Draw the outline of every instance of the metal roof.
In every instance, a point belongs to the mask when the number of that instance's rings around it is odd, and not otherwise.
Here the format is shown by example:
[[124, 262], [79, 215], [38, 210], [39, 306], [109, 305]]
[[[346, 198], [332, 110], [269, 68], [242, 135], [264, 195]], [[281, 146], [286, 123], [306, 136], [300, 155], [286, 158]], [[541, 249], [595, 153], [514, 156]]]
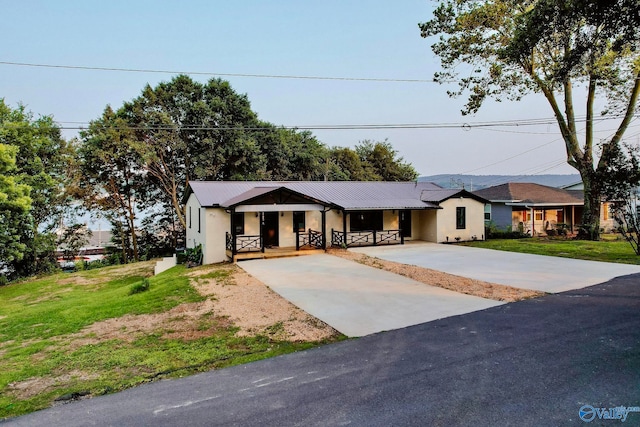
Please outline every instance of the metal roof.
[[[370, 182], [336, 181], [331, 182], [313, 181], [191, 181], [185, 197], [193, 193], [202, 206], [211, 207], [229, 207], [259, 196], [279, 188], [286, 188], [303, 195], [307, 196], [327, 205], [334, 205], [342, 209], [348, 210], [369, 209], [373, 210], [388, 209], [431, 209], [438, 208], [437, 203], [462, 190], [445, 190], [435, 184], [427, 182]], [[425, 198], [425, 194], [433, 194]]]

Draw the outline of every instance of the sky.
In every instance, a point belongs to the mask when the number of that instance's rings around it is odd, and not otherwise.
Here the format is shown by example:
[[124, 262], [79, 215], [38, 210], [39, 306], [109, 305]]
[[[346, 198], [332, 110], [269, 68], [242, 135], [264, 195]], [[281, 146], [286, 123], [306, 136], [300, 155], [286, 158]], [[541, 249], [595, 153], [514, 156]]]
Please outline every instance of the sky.
[[[312, 130], [313, 134], [327, 146], [353, 147], [362, 140], [389, 141], [404, 160], [412, 164], [421, 176], [447, 173], [532, 175], [576, 173], [565, 161], [564, 147], [556, 125], [492, 127], [475, 127], [479, 123], [552, 118], [552, 112], [542, 95], [530, 96], [519, 102], [488, 102], [476, 116], [461, 116], [464, 98], [452, 99], [446, 95], [447, 86], [429, 82], [440, 63], [430, 49], [433, 41], [420, 38], [418, 23], [430, 19], [434, 2], [422, 0], [385, 1], [381, 0], [269, 1], [184, 0], [179, 2], [115, 0], [1, 1], [0, 27], [4, 36], [0, 62], [0, 97], [13, 108], [21, 103], [36, 116], [49, 114], [63, 127], [77, 127], [99, 118], [107, 104], [115, 109], [139, 95], [145, 85], [168, 81], [179, 72], [212, 74], [190, 74], [201, 83], [218, 76], [228, 80], [236, 92], [246, 94], [259, 117], [276, 125], [305, 127], [347, 125], [454, 124], [448, 129], [425, 128]], [[221, 76], [214, 73], [229, 74], [405, 80], [424, 80], [415, 82]], [[167, 73], [111, 71], [12, 65], [6, 62], [46, 65], [171, 71]], [[598, 126], [600, 138], [611, 132], [611, 122]], [[76, 129], [64, 130], [67, 139], [77, 135]]]

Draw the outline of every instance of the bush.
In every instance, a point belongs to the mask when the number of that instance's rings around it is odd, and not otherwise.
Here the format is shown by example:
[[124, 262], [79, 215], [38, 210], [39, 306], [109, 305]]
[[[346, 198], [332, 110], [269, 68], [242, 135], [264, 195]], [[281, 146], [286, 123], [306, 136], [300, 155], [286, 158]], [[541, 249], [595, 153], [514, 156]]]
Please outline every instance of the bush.
[[528, 233], [525, 233], [523, 227], [519, 227], [519, 229], [514, 231], [511, 226], [508, 226], [503, 229], [498, 228], [495, 224], [489, 223], [485, 228], [485, 235], [487, 239], [517, 239], [531, 237]]
[[144, 292], [149, 290], [150, 285], [149, 280], [146, 278], [140, 282], [136, 283], [131, 287], [129, 291], [129, 295], [132, 295]]

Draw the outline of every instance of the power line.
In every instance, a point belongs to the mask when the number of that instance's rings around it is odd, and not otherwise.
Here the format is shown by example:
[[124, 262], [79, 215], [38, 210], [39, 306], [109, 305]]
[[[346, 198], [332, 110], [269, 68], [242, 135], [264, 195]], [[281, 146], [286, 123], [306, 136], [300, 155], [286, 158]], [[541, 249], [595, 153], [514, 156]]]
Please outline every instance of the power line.
[[282, 79], [317, 80], [340, 81], [384, 82], [401, 83], [439, 83], [432, 79], [414, 79], [380, 78], [350, 77], [326, 76], [281, 75], [267, 74], [233, 73], [190, 71], [167, 70], [157, 69], [145, 69], [127, 68], [86, 66], [51, 64], [28, 63], [5, 61], [0, 61], [0, 65], [5, 65], [27, 67], [82, 70], [95, 71], [104, 71], [138, 73], [173, 74], [198, 75], [232, 77], [259, 78]]
[[[135, 130], [154, 130], [158, 131], [167, 130], [194, 131], [221, 130], [270, 130], [275, 128], [293, 130], [366, 130], [389, 129], [454, 129], [459, 128], [463, 130], [496, 128], [497, 127], [522, 127], [546, 125], [557, 123], [555, 118], [530, 118], [499, 121], [476, 122], [438, 123], [360, 124], [295, 125], [279, 126], [183, 126], [165, 125], [137, 126], [126, 126], [126, 129]], [[59, 124], [68, 124], [73, 126], [59, 126], [64, 130], [85, 130], [93, 122], [71, 121], [55, 121]], [[620, 117], [613, 116], [600, 119], [598, 121], [614, 120]], [[578, 117], [575, 121], [582, 122], [587, 119]], [[113, 129], [120, 129], [117, 127], [109, 127]]]

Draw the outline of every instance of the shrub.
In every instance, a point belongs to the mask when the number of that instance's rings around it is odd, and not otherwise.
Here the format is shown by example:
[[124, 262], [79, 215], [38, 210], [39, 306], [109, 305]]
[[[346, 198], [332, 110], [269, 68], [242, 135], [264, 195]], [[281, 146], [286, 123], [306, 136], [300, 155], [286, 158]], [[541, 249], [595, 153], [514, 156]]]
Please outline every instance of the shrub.
[[149, 290], [150, 285], [149, 280], [146, 278], [139, 282], [138, 282], [133, 285], [132, 286], [129, 291], [129, 295], [132, 295], [147, 291]]

